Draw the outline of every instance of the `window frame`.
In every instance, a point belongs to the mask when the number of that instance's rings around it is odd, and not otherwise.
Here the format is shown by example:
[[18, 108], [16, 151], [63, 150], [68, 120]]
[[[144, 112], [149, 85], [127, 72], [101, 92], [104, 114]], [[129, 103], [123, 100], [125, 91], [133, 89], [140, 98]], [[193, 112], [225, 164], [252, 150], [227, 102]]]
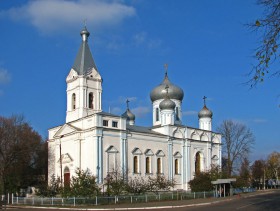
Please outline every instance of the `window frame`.
[[112, 121], [112, 127], [114, 128], [118, 128], [118, 121]]
[[[161, 175], [165, 174], [164, 173], [164, 159], [165, 155], [163, 151], [162, 150], [158, 150], [156, 154], [156, 174]], [[158, 168], [159, 170], [158, 163], [158, 159], [160, 159], [160, 170], [161, 170], [159, 173]]]
[[181, 175], [181, 169], [182, 171], [181, 162], [182, 156], [180, 152], [178, 151], [174, 153], [174, 175]]
[[159, 122], [159, 108], [156, 108], [156, 119], [155, 117], [157, 123], [158, 120]]
[[93, 104], [94, 100], [94, 97], [93, 92], [90, 92], [88, 96], [88, 108], [90, 109], [94, 109], [94, 102]]
[[108, 127], [109, 125], [109, 120], [103, 119], [103, 125], [104, 127]]
[[[136, 174], [141, 174], [141, 157], [142, 153], [140, 149], [137, 147], [135, 147], [132, 151], [132, 164], [133, 166], [132, 165], [133, 172], [131, 173]], [[135, 158], [137, 159], [137, 163], [135, 163]], [[135, 171], [136, 170], [138, 171]]]
[[76, 108], [76, 94], [74, 93], [72, 93], [72, 102], [71, 106], [72, 110], [75, 110]]

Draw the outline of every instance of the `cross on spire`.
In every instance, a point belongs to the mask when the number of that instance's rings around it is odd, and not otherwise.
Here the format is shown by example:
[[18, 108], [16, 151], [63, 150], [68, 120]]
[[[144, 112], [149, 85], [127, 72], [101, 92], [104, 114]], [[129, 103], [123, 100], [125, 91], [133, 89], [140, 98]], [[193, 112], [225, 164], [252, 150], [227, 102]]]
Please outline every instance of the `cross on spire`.
[[203, 98], [204, 102], [204, 106], [206, 106], [206, 101], [207, 97], [205, 95]]
[[168, 64], [166, 64], [168, 63], [164, 64], [165, 72], [166, 77], [167, 76], [168, 68]]
[[130, 103], [129, 99], [126, 100], [127, 108], [128, 110], [129, 108], [129, 101]]
[[84, 24], [84, 26], [86, 29], [86, 25], [87, 19], [85, 19], [83, 20]]
[[167, 95], [168, 93], [169, 86], [167, 85], [166, 84], [165, 88]]
[[165, 88], [166, 92], [166, 97], [164, 98], [169, 99], [169, 91], [168, 93], [169, 86], [166, 84]]

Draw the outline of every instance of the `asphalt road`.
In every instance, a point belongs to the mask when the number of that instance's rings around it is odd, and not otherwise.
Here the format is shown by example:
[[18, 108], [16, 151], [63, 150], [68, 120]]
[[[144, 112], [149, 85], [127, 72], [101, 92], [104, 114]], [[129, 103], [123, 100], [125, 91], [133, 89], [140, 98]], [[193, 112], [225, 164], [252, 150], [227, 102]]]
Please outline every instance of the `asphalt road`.
[[[245, 197], [238, 199], [231, 200], [225, 201], [221, 201], [217, 203], [207, 204], [209, 203], [201, 204], [196, 206], [184, 207], [170, 208], [164, 209], [164, 211], [175, 210], [183, 211], [184, 210], [190, 210], [205, 211], [220, 210], [231, 211], [229, 210], [256, 211], [260, 210], [265, 211], [275, 211], [280, 210], [280, 193], [278, 190], [277, 192], [266, 194], [257, 195], [255, 196]], [[155, 210], [157, 209], [153, 209], [151, 210]]]
[[[224, 210], [228, 211], [233, 210], [251, 211], [260, 210], [265, 211], [274, 210], [280, 210], [280, 191], [273, 192], [255, 195], [251, 196], [244, 196], [240, 198], [235, 198], [231, 200], [228, 200], [216, 202], [211, 201], [203, 202], [194, 206], [186, 205], [182, 204], [176, 207], [172, 208], [165, 208], [161, 207], [149, 209], [150, 210], [157, 210], [155, 211], [162, 210], [166, 211], [173, 210], [171, 211], [177, 210], [181, 211], [186, 210], [197, 210], [201, 211]], [[48, 209], [36, 208], [26, 208], [20, 207], [18, 208], [7, 208], [7, 210], [12, 211], [21, 211], [25, 210], [36, 211], [52, 211], [57, 209], [52, 208]], [[71, 209], [63, 208], [64, 211], [69, 211], [82, 210], [80, 209]], [[134, 207], [133, 210], [135, 211], [139, 210], [143, 210], [143, 208], [138, 209]], [[157, 206], [161, 206], [160, 202]], [[94, 209], [86, 209], [89, 210], [95, 210]], [[118, 210], [122, 210], [119, 207]], [[126, 208], [125, 210], [130, 210]], [[108, 210], [108, 208], [104, 208]], [[145, 204], [142, 205], [145, 206]], [[147, 207], [144, 208], [147, 209]], [[172, 205], [175, 206], [177, 205]]]

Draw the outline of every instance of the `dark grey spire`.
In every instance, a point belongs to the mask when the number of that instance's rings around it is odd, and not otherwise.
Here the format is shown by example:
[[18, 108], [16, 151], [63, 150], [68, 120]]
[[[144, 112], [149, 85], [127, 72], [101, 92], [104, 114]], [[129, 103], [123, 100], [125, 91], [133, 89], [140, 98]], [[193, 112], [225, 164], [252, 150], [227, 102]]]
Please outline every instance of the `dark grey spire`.
[[76, 72], [77, 70], [78, 75], [85, 75], [93, 68], [97, 71], [98, 71], [94, 61], [87, 41], [90, 34], [87, 30], [87, 29], [85, 26], [84, 28], [80, 33], [82, 37], [82, 42], [79, 50], [74, 63], [73, 68]]

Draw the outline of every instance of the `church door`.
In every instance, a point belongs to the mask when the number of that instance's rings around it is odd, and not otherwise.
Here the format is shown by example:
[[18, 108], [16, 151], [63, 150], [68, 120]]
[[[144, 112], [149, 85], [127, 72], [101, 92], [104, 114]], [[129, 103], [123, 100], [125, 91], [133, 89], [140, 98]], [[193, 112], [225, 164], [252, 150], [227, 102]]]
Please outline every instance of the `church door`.
[[70, 171], [68, 167], [65, 167], [64, 172], [64, 187], [69, 187], [70, 185]]

